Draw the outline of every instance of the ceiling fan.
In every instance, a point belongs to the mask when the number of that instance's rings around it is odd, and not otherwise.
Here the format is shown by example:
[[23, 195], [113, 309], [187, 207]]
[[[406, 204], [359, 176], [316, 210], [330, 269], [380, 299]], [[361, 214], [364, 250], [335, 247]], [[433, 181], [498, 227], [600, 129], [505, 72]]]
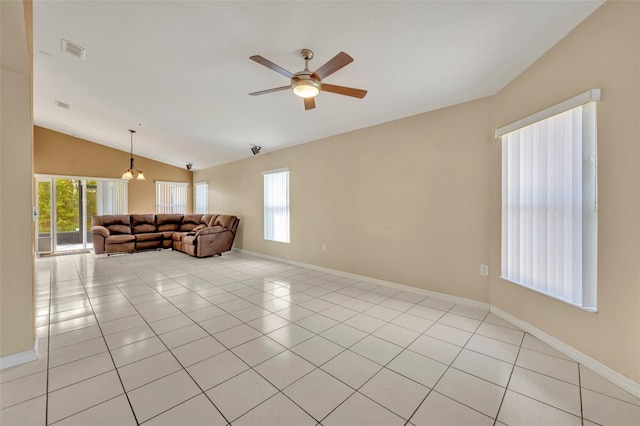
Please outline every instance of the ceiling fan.
[[248, 95], [255, 96], [290, 89], [298, 96], [303, 98], [304, 102], [305, 110], [307, 110], [315, 108], [315, 96], [321, 91], [329, 92], [358, 98], [362, 98], [367, 94], [366, 90], [328, 84], [322, 82], [323, 79], [334, 73], [352, 62], [353, 58], [344, 52], [340, 52], [334, 57], [315, 71], [311, 72], [308, 68], [308, 63], [314, 57], [314, 53], [309, 49], [302, 49], [299, 54], [305, 62], [305, 69], [294, 74], [288, 71], [259, 55], [251, 56], [250, 59], [287, 77], [291, 79], [290, 85], [265, 90], [251, 93]]

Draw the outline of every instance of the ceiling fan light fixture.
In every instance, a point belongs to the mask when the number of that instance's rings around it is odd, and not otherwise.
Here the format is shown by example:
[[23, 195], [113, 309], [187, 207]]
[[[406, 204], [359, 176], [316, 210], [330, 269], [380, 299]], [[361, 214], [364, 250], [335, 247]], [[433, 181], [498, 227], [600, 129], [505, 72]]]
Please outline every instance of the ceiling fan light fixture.
[[311, 79], [307, 78], [308, 79], [294, 79], [291, 84], [294, 94], [300, 97], [305, 98], [310, 98], [314, 97], [318, 95], [320, 91], [320, 83]]

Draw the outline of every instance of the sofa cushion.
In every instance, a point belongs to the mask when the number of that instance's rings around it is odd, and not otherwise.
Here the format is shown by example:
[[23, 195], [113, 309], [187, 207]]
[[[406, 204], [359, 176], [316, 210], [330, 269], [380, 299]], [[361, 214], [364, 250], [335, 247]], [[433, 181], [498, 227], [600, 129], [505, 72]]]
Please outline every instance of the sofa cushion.
[[153, 232], [157, 231], [154, 214], [132, 214], [131, 217], [132, 228], [133, 234], [139, 234]]
[[236, 216], [226, 215], [218, 215], [216, 219], [214, 221], [213, 226], [221, 226], [225, 228], [226, 229], [231, 229], [231, 228], [233, 224], [236, 219]]
[[163, 233], [162, 231], [163, 239], [164, 240], [172, 240], [172, 239], [174, 232], [172, 231], [164, 231]]
[[207, 227], [211, 227], [214, 226], [214, 223], [218, 215], [219, 214], [212, 214], [209, 221], [207, 225]]
[[130, 215], [103, 215], [102, 218], [102, 225], [109, 230], [110, 234], [114, 235], [123, 234], [131, 234], [131, 230]]
[[180, 230], [180, 226], [182, 225], [183, 215], [181, 214], [156, 214], [156, 220], [157, 230], [161, 232], [168, 231], [176, 231]]
[[136, 238], [134, 235], [128, 234], [122, 234], [118, 235], [112, 235], [106, 238], [106, 244], [110, 245], [113, 244], [122, 244], [132, 242], [134, 242]]
[[208, 226], [212, 219], [215, 215], [211, 214], [203, 214], [200, 221], [200, 224], [204, 225], [206, 227]]
[[199, 225], [201, 220], [202, 216], [201, 214], [186, 214], [188, 215], [184, 215], [182, 224], [180, 228], [180, 231], [192, 231], [195, 227]]
[[162, 240], [163, 236], [164, 235], [160, 232], [156, 232], [158, 233], [151, 233], [137, 234], [135, 235], [136, 241], [136, 242], [157, 241]]
[[196, 244], [196, 236], [186, 235], [183, 239], [183, 244], [194, 245]]

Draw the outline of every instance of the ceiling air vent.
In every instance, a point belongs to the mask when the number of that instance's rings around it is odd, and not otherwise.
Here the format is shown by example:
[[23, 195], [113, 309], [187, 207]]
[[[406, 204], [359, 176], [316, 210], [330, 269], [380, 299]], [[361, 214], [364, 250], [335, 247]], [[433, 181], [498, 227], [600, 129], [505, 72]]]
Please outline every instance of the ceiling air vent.
[[56, 103], [58, 107], [69, 110], [70, 109], [70, 105], [67, 103], [57, 100], [56, 99]]
[[86, 52], [86, 49], [65, 39], [62, 39], [62, 50], [69, 54], [74, 56], [82, 60], [84, 60]]

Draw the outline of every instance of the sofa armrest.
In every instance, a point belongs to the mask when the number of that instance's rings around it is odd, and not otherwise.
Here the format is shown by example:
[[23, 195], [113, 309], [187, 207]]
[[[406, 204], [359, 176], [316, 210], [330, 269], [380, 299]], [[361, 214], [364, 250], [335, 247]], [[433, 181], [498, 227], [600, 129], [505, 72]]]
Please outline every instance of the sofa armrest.
[[105, 238], [109, 237], [110, 235], [110, 231], [105, 227], [101, 226], [97, 225], [99, 226], [92, 226], [91, 231], [93, 235], [99, 235]]
[[96, 255], [100, 254], [104, 254], [106, 251], [106, 238], [110, 236], [110, 231], [106, 227], [100, 226], [92, 226], [91, 230], [93, 243], [94, 251]]

